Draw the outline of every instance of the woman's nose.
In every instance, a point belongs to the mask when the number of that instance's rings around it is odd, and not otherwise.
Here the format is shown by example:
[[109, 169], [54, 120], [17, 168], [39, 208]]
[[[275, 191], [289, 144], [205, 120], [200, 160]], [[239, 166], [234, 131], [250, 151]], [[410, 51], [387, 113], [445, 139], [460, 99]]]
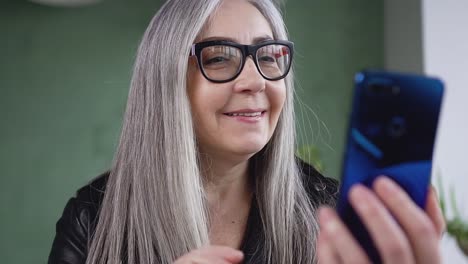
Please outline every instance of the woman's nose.
[[252, 58], [247, 56], [244, 67], [242, 71], [235, 81], [234, 88], [235, 92], [251, 93], [260, 92], [264, 90], [266, 85], [266, 82], [262, 75], [259, 72]]

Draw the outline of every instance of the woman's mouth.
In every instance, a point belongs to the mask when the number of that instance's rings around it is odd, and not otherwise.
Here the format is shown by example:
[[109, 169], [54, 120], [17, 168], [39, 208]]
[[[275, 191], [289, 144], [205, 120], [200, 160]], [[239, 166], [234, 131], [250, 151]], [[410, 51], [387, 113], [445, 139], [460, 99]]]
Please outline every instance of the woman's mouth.
[[251, 112], [247, 113], [226, 113], [226, 115], [231, 116], [242, 116], [253, 117], [262, 115], [263, 112]]
[[259, 110], [257, 111], [238, 111], [225, 113], [223, 114], [227, 116], [231, 119], [247, 123], [255, 123], [262, 119], [262, 118], [265, 114], [268, 111], [264, 110]]

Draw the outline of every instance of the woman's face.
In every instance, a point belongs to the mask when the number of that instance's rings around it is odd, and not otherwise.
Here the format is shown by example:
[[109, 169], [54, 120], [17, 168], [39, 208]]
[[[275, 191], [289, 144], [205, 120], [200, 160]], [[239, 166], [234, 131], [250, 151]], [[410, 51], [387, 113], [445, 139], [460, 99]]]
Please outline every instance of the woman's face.
[[[198, 67], [194, 55], [190, 60], [188, 74], [188, 91], [198, 144], [201, 152], [215, 158], [249, 158], [264, 147], [271, 137], [277, 124], [286, 96], [285, 80], [269, 81], [263, 78], [258, 71], [251, 57], [247, 58], [243, 70], [237, 78], [229, 82], [223, 83], [213, 83], [205, 78]], [[209, 40], [229, 40], [241, 44], [255, 44], [268, 39], [273, 39], [273, 34], [268, 22], [254, 6], [244, 0], [234, 1], [224, 1], [214, 16], [209, 25], [199, 38], [198, 42]]]

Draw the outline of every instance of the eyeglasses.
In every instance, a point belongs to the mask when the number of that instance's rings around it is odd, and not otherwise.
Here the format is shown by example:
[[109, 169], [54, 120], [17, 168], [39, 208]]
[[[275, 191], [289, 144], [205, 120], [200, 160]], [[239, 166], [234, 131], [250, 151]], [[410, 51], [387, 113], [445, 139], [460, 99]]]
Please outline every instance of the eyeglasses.
[[255, 45], [242, 45], [234, 42], [221, 40], [215, 40], [196, 43], [192, 45], [190, 56], [195, 55], [200, 69], [205, 78], [216, 83], [222, 83], [231, 81], [238, 77], [242, 71], [246, 61], [247, 56], [251, 56], [259, 72], [265, 79], [273, 81], [282, 79], [287, 75], [290, 69], [293, 55], [293, 43], [289, 41], [279, 40], [273, 40], [265, 41]]

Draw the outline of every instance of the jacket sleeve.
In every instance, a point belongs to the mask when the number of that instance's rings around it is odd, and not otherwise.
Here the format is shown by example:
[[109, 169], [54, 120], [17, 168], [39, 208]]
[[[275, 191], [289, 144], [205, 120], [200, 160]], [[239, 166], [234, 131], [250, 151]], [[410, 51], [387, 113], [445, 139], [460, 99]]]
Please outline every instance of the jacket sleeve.
[[86, 262], [89, 233], [89, 211], [80, 201], [75, 198], [71, 198], [66, 205], [63, 214], [56, 224], [56, 234], [49, 257], [48, 264], [83, 264]]

